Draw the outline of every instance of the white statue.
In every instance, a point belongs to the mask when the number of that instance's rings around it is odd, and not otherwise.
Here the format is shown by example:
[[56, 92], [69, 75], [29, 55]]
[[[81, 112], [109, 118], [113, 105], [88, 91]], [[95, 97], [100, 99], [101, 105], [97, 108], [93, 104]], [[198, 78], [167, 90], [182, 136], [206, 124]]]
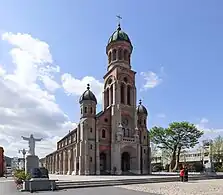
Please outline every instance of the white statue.
[[41, 141], [42, 139], [43, 138], [38, 139], [34, 138], [32, 133], [29, 138], [22, 136], [23, 140], [25, 140], [29, 142], [29, 154], [34, 156], [35, 154], [35, 142], [37, 141]]

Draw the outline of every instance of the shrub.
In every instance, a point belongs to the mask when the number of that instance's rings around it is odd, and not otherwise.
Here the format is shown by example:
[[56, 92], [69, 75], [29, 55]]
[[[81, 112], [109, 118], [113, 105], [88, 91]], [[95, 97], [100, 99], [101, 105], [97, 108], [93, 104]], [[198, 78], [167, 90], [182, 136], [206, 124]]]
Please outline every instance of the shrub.
[[22, 184], [24, 180], [29, 180], [31, 178], [30, 174], [26, 174], [24, 170], [16, 170], [14, 174], [16, 184], [17, 183], [18, 184]]

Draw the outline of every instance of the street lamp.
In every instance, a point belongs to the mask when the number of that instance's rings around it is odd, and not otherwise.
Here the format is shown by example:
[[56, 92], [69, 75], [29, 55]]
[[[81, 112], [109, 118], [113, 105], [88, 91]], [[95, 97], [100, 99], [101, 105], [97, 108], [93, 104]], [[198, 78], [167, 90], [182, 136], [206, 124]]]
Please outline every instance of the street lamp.
[[18, 153], [22, 153], [23, 157], [23, 168], [25, 168], [25, 156], [27, 152], [27, 150], [23, 149], [18, 151], [20, 152]]

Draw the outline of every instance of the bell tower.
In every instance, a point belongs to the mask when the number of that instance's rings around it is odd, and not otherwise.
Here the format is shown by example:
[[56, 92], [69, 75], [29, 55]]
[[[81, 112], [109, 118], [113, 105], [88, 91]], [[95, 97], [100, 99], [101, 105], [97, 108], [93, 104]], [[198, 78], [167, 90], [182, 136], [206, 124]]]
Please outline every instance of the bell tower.
[[111, 112], [111, 151], [112, 167], [117, 168], [117, 172], [121, 173], [120, 157], [117, 156], [118, 152], [120, 155], [121, 151], [119, 145], [121, 144], [123, 139], [133, 140], [134, 143], [135, 130], [137, 123], [136, 116], [137, 118], [136, 109], [136, 95], [135, 76], [136, 72], [132, 70], [131, 61], [131, 56], [133, 49], [131, 41], [129, 37], [122, 29], [119, 20], [118, 26], [115, 32], [110, 37], [106, 48], [106, 52], [108, 60], [107, 72], [104, 77], [103, 106], [103, 110]]

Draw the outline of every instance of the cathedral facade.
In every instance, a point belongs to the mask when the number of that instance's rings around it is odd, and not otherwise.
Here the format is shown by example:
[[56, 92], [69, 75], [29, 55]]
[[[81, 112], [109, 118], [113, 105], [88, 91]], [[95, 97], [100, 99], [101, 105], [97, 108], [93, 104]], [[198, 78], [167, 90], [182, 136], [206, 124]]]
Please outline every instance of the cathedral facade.
[[88, 85], [79, 100], [80, 108], [80, 121], [76, 129], [70, 131], [67, 135], [57, 142], [57, 150], [45, 157], [45, 165], [50, 173], [79, 175], [122, 174], [151, 174], [151, 169], [150, 164], [151, 158], [150, 143], [147, 126], [147, 111], [140, 100], [138, 106], [136, 103], [136, 93], [135, 78], [136, 72], [131, 69], [131, 56], [133, 47], [128, 35], [122, 31], [119, 23], [117, 30], [110, 36], [106, 49], [106, 53], [108, 57], [108, 62], [107, 71], [104, 76], [103, 105], [102, 112], [96, 113], [97, 100], [95, 96]]

